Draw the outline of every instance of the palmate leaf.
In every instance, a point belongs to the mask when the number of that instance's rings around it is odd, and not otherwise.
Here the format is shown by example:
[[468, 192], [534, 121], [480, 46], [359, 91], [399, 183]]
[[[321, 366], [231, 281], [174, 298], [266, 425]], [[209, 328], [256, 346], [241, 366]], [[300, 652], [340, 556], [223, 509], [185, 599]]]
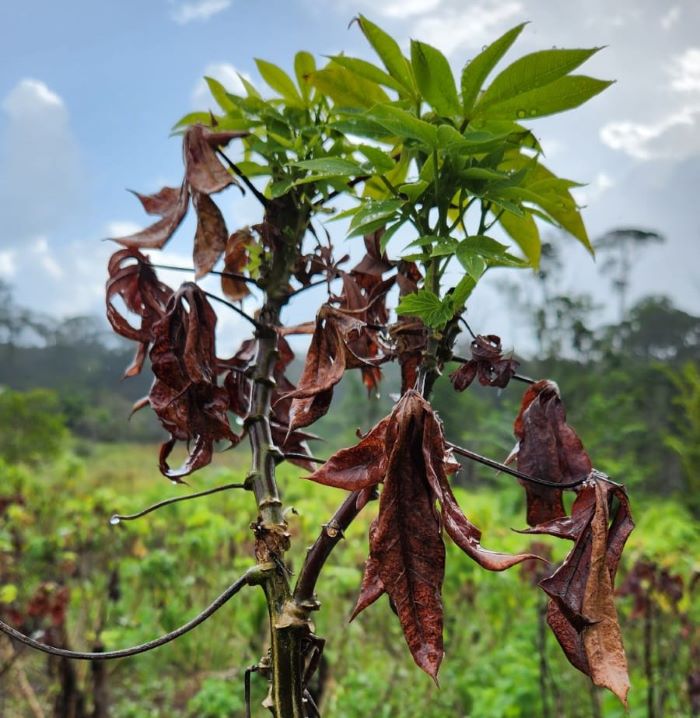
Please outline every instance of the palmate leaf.
[[358, 23], [361, 30], [385, 66], [390, 75], [398, 81], [411, 94], [415, 94], [415, 83], [410, 64], [403, 55], [397, 42], [393, 38], [363, 15], [358, 15]]
[[481, 110], [489, 106], [509, 101], [532, 90], [546, 86], [563, 77], [582, 64], [601, 48], [591, 49], [552, 49], [532, 53], [518, 59], [500, 73], [486, 90], [477, 103], [477, 109]]
[[461, 77], [462, 103], [465, 114], [469, 115], [484, 82], [490, 73], [520, 34], [526, 23], [523, 23], [510, 30], [483, 50], [465, 66]]
[[328, 66], [309, 75], [308, 82], [323, 94], [331, 98], [336, 106], [354, 108], [368, 108], [378, 103], [388, 102], [390, 98], [377, 83], [366, 79], [347, 69], [331, 62]]
[[383, 104], [375, 106], [365, 115], [368, 119], [385, 128], [388, 132], [401, 138], [415, 139], [431, 147], [436, 147], [438, 142], [437, 128], [433, 125], [418, 118], [414, 115], [394, 105]]
[[449, 296], [442, 300], [430, 290], [422, 289], [417, 292], [402, 297], [400, 302], [396, 309], [398, 315], [419, 316], [427, 326], [438, 328], [444, 326], [452, 317], [454, 313], [454, 304]]
[[400, 94], [406, 94], [406, 89], [400, 82], [380, 68], [373, 64], [365, 60], [343, 55], [334, 55], [330, 57], [334, 63], [352, 72], [361, 77], [383, 86], [388, 87], [396, 91]]
[[278, 66], [270, 62], [256, 58], [255, 61], [260, 74], [269, 87], [279, 94], [285, 100], [288, 105], [295, 106], [303, 106], [303, 101], [294, 83], [287, 73]]

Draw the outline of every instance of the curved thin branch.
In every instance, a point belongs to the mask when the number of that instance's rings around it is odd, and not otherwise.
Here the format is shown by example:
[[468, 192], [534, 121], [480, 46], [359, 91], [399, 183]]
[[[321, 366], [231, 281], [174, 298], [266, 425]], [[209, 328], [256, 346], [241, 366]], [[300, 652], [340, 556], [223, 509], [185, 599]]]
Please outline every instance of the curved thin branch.
[[283, 457], [285, 460], [289, 460], [293, 459], [302, 460], [308, 461], [314, 463], [322, 464], [326, 463], [327, 459], [323, 459], [316, 457], [300, 452], [284, 452]]
[[493, 468], [516, 477], [527, 482], [543, 486], [560, 489], [573, 488], [583, 484], [589, 477], [589, 475], [575, 481], [564, 483], [558, 483], [535, 477], [529, 475], [512, 468], [502, 463], [488, 458], [469, 450], [449, 442], [445, 442], [455, 453]]
[[269, 201], [257, 188], [235, 163], [219, 148], [217, 152], [229, 167], [243, 182], [260, 203], [265, 207], [269, 206]]
[[203, 292], [207, 297], [220, 303], [226, 306], [234, 311], [251, 324], [257, 329], [263, 327], [260, 323], [241, 309], [230, 302], [210, 292], [204, 291]]
[[83, 660], [109, 660], [122, 658], [150, 651], [174, 640], [197, 627], [211, 616], [246, 585], [254, 585], [261, 582], [265, 566], [257, 566], [250, 569], [220, 595], [205, 609], [193, 619], [171, 632], [151, 641], [129, 648], [108, 652], [83, 652], [57, 648], [33, 639], [0, 620], [0, 631], [12, 638], [32, 648], [49, 654], [72, 659]]
[[114, 525], [122, 521], [129, 521], [137, 519], [146, 515], [162, 507], [179, 502], [198, 498], [231, 489], [243, 489], [247, 488], [245, 484], [241, 483], [231, 483], [225, 485], [183, 496], [175, 497], [160, 501], [137, 513], [127, 515], [119, 514], [114, 514], [110, 519], [110, 523]]
[[[235, 280], [257, 285], [257, 280], [241, 274], [223, 271], [210, 270], [207, 274], [235, 279]], [[196, 273], [194, 268], [154, 263], [149, 262], [144, 264], [153, 268], [174, 271], [178, 271], [192, 273]]]

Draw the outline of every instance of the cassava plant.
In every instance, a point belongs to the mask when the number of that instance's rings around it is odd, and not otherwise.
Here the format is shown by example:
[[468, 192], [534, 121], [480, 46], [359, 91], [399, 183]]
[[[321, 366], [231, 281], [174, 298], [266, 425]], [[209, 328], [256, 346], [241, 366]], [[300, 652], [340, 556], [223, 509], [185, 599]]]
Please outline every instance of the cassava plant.
[[[571, 73], [598, 49], [550, 49], [523, 56], [496, 74], [494, 70], [524, 28], [518, 24], [465, 64], [458, 87], [446, 58], [435, 47], [413, 40], [406, 58], [396, 41], [362, 15], [356, 23], [378, 57], [378, 64], [339, 54], [318, 69], [312, 54], [299, 51], [294, 60], [294, 78], [272, 63], [257, 59], [258, 71], [273, 93], [266, 98], [244, 77], [245, 97], [230, 93], [214, 79], [207, 80], [218, 110], [187, 115], [176, 126], [183, 139], [184, 177], [181, 185], [138, 197], [146, 212], [159, 218], [144, 230], [114, 240], [120, 247], [108, 263], [107, 316], [115, 331], [138, 345], [128, 376], [139, 373], [148, 357], [155, 378], [149, 394], [134, 409], [150, 406], [170, 436], [160, 450], [160, 471], [176, 483], [212, 461], [215, 445], [250, 444], [251, 466], [245, 481], [234, 486], [251, 492], [256, 505], [254, 566], [200, 615], [176, 631], [143, 646], [107, 653], [74, 653], [45, 646], [4, 625], [4, 631], [32, 646], [82, 659], [116, 658], [154, 648], [199, 624], [245, 585], [261, 585], [269, 608], [269, 651], [254, 668], [270, 682], [266, 705], [277, 718], [310, 718], [320, 714], [307, 688], [324, 643], [312, 631], [318, 579], [335, 546], [360, 510], [373, 511], [368, 558], [353, 617], [387, 593], [416, 664], [436, 680], [443, 653], [444, 533], [483, 568], [499, 572], [536, 555], [495, 553], [482, 547], [480, 531], [467, 519], [450, 486], [461, 455], [515, 475], [525, 488], [528, 532], [572, 540], [570, 556], [539, 583], [549, 597], [547, 621], [572, 664], [626, 701], [628, 686], [626, 662], [613, 599], [613, 585], [620, 554], [633, 525], [624, 488], [595, 469], [566, 416], [556, 383], [523, 378], [495, 335], [473, 336], [470, 359], [454, 354], [468, 300], [482, 277], [495, 267], [535, 268], [540, 257], [539, 221], [556, 225], [592, 251], [579, 210], [569, 190], [577, 183], [558, 177], [542, 163], [541, 143], [523, 122], [575, 108], [605, 89], [611, 83]], [[515, 379], [528, 384], [515, 425], [517, 470], [449, 443], [430, 401], [432, 387], [452, 360], [462, 364], [449, 378], [459, 392], [474, 382], [502, 388]], [[401, 393], [390, 414], [324, 462], [308, 452], [309, 428], [330, 409], [335, 388], [347, 371], [358, 370], [370, 394], [378, 389], [386, 362], [399, 362]], [[330, 518], [294, 575], [284, 558], [291, 542], [275, 468], [285, 460], [300, 465], [307, 480], [348, 490], [347, 498]], [[145, 251], [164, 247], [192, 207], [197, 219], [193, 257], [194, 279], [174, 289], [163, 283]], [[261, 203], [260, 223], [230, 233], [217, 203], [220, 192], [231, 187], [250, 192]], [[216, 354], [216, 316], [211, 299], [240, 314], [252, 328], [232, 357]], [[364, 257], [352, 267], [348, 256], [338, 257], [331, 236], [333, 218], [349, 220], [348, 236], [364, 243]], [[285, 375], [294, 357], [288, 336], [311, 334], [303, 371], [296, 385]], [[324, 285], [327, 293], [315, 316], [293, 314], [294, 300], [309, 288]], [[176, 441], [188, 444], [187, 459], [177, 469], [168, 460]], [[206, 293], [196, 281], [212, 274], [221, 278], [220, 293]], [[564, 510], [563, 491], [576, 492], [570, 515]]]

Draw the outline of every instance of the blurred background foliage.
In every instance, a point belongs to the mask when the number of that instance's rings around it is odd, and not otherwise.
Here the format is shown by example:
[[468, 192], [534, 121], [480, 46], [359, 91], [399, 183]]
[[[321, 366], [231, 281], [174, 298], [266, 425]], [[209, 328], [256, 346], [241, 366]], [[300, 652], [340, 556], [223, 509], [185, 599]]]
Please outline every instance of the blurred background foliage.
[[[59, 321], [15, 305], [10, 288], [2, 286], [0, 297], [0, 614], [26, 631], [74, 649], [117, 648], [146, 641], [183, 623], [198, 612], [250, 565], [252, 499], [239, 490], [167, 507], [137, 521], [110, 525], [110, 515], [138, 510], [159, 499], [189, 492], [166, 482], [157, 471], [157, 444], [163, 433], [146, 411], [127, 421], [131, 404], [148, 390], [147, 374], [124, 383], [119, 378], [133, 351], [108, 335], [100, 318], [80, 317]], [[667, 298], [650, 296], [630, 304], [625, 287], [637, 241], [625, 230], [623, 247], [610, 232], [600, 246], [617, 300], [619, 315], [614, 323], [600, 324], [592, 296], [558, 291], [558, 240], [547, 244], [541, 271], [527, 280], [504, 285], [519, 319], [531, 329], [533, 352], [520, 358], [522, 374], [558, 381], [572, 424], [580, 434], [597, 467], [628, 486], [638, 527], [630, 539], [619, 578], [619, 607], [632, 675], [629, 716], [680, 716], [700, 715], [700, 607], [697, 598], [700, 563], [700, 318], [676, 308]], [[413, 666], [388, 603], [381, 601], [351, 624], [346, 623], [357, 595], [367, 548], [367, 528], [376, 509], [370, 504], [335, 553], [320, 582], [317, 633], [329, 641], [313, 690], [329, 718], [470, 716], [476, 718], [622, 716], [626, 713], [613, 697], [597, 691], [567, 663], [544, 624], [544, 595], [536, 587], [538, 566], [527, 565], [498, 575], [483, 571], [450, 545], [445, 585], [446, 653], [439, 690]], [[48, 716], [136, 718], [178, 715], [206, 718], [244, 715], [243, 671], [264, 653], [266, 613], [262, 596], [249, 588], [200, 628], [157, 651], [94, 668], [32, 653], [0, 637], [0, 714], [9, 718]], [[522, 393], [516, 383], [501, 391], [477, 387], [458, 395], [445, 379], [436, 385], [434, 400], [450, 440], [501, 460], [513, 446], [512, 424]], [[522, 489], [509, 477], [470, 463], [456, 477], [460, 502], [471, 520], [482, 529], [487, 548], [519, 550], [532, 541], [510, 530], [524, 527]], [[398, 379], [388, 368], [381, 397], [367, 397], [358, 376], [350, 373], [340, 386], [329, 414], [315, 427], [324, 439], [313, 448], [320, 457], [354, 441], [356, 428], [366, 430], [389, 410]], [[283, 464], [280, 481], [285, 500], [298, 511], [288, 519], [294, 536], [291, 569], [299, 566], [304, 551], [342, 499], [341, 492], [304, 482], [302, 471]], [[212, 466], [191, 479], [194, 490], [243, 479], [248, 466], [244, 443], [236, 450], [219, 454]], [[253, 677], [253, 715], [263, 716], [264, 682]], [[555, 552], [553, 542], [538, 538], [538, 552]]]

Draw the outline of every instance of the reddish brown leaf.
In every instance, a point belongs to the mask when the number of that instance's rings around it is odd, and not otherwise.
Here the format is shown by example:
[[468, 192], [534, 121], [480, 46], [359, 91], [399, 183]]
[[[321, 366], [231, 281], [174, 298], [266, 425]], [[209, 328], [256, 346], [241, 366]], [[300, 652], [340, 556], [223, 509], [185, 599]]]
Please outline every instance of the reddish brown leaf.
[[185, 167], [185, 179], [194, 191], [205, 194], [212, 194], [220, 191], [231, 184], [237, 184], [236, 180], [225, 168], [218, 159], [213, 148], [227, 144], [232, 138], [242, 136], [237, 132], [223, 133], [219, 132], [213, 133], [203, 125], [193, 125], [187, 129], [183, 141], [183, 152]]
[[[349, 620], [350, 622], [366, 608], [378, 600], [386, 591], [379, 575], [379, 562], [371, 556], [367, 558], [359, 595], [355, 606]], [[377, 519], [373, 519], [369, 532], [370, 540], [370, 545], [373, 541], [377, 528]]]
[[[528, 475], [559, 483], [566, 483], [583, 478], [589, 474], [592, 468], [591, 462], [577, 434], [566, 422], [566, 414], [556, 383], [544, 379], [528, 388], [514, 426], [514, 433], [519, 441], [515, 453], [519, 470]], [[565, 516], [561, 491], [556, 489], [522, 481], [527, 497], [527, 523], [532, 526]]]
[[158, 215], [162, 218], [146, 228], [128, 236], [111, 239], [119, 244], [126, 247], [146, 249], [159, 249], [163, 247], [180, 225], [187, 212], [189, 197], [187, 184], [183, 183], [179, 189], [164, 187], [157, 193], [153, 195], [143, 195], [135, 193], [146, 211], [150, 214]]
[[226, 248], [228, 233], [223, 216], [214, 201], [206, 194], [193, 192], [193, 203], [197, 216], [197, 226], [194, 243], [193, 261], [196, 272], [195, 280], [201, 279], [212, 270]]
[[[132, 376], [140, 372], [152, 337], [154, 323], [163, 316], [173, 290], [158, 280], [154, 270], [150, 267], [148, 258], [133, 248], [116, 251], [111, 257], [108, 266], [109, 277], [106, 286], [106, 304], [107, 318], [115, 332], [138, 343], [136, 354], [132, 363], [125, 372], [125, 376]], [[140, 317], [140, 326], [132, 326], [113, 303], [118, 296], [129, 311]]]
[[[565, 561], [551, 576], [542, 580], [539, 584], [551, 598], [548, 610], [548, 621], [565, 653], [574, 666], [591, 677], [596, 685], [610, 688], [625, 705], [629, 684], [626, 659], [614, 603], [614, 579], [623, 546], [633, 527], [626, 494], [622, 488], [609, 482], [606, 477], [593, 472], [590, 482], [582, 487], [577, 501], [572, 510], [571, 524], [562, 531], [562, 522], [552, 524], [554, 535], [566, 534], [568, 539], [575, 537], [574, 547]], [[614, 498], [618, 504], [616, 512], [610, 523], [610, 510]], [[546, 533], [548, 525], [536, 527], [537, 532]]]
[[[235, 274], [241, 274], [248, 261], [248, 248], [255, 238], [247, 227], [233, 233], [229, 238], [226, 244], [224, 262], [224, 272]], [[221, 281], [222, 292], [232, 301], [239, 301], [250, 293], [246, 282], [229, 276], [222, 276]]]
[[351, 345], [361, 334], [365, 325], [359, 320], [325, 304], [318, 313], [315, 331], [310, 344], [304, 368], [297, 389], [281, 398], [293, 398], [290, 413], [290, 426], [292, 430], [310, 425], [327, 412], [333, 395], [333, 388], [341, 379], [346, 369], [372, 366], [372, 362], [355, 354]]
[[[175, 481], [211, 462], [214, 441], [227, 440], [234, 444], [240, 439], [230, 428], [227, 413], [229, 402], [227, 391], [217, 384], [218, 365], [215, 354], [215, 336], [216, 316], [202, 291], [194, 283], [185, 283], [169, 301], [166, 314], [154, 327], [154, 341], [150, 356], [155, 379], [149, 395], [150, 403], [164, 427], [172, 436], [161, 448], [160, 471]], [[172, 471], [166, 462], [176, 440], [193, 443], [188, 458], [180, 469]]]
[[468, 387], [477, 375], [481, 385], [503, 388], [507, 385], [519, 366], [519, 362], [511, 358], [503, 358], [500, 338], [495, 335], [479, 335], [471, 342], [472, 359], [464, 364], [449, 376], [456, 390], [462, 391]]

